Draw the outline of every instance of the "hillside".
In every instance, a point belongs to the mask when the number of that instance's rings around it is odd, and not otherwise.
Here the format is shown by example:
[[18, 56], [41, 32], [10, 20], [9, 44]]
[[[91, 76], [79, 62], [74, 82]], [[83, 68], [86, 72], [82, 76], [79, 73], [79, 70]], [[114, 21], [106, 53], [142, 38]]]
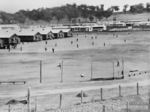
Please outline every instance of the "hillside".
[[140, 14], [114, 14], [110, 17], [107, 19], [110, 21], [114, 20], [113, 19], [113, 17], [116, 17], [117, 20], [120, 21], [135, 20], [146, 20], [150, 19], [150, 13], [142, 13]]
[[[146, 20], [146, 22], [149, 18], [150, 20], [150, 13], [142, 13], [140, 14], [114, 14], [107, 19], [109, 21], [113, 21], [113, 18], [116, 17], [117, 21], [121, 21], [134, 20]], [[49, 23], [50, 22], [39, 21], [37, 22], [33, 21], [35, 22], [31, 21], [27, 21], [26, 24], [29, 24], [27, 25], [32, 24], [38, 25], [37, 24], [39, 25], [42, 24], [44, 25], [53, 24], [70, 24], [71, 22], [66, 19], [63, 19], [58, 22], [56, 19], [54, 19]], [[90, 22], [90, 20], [89, 19], [85, 19], [81, 17], [80, 17], [76, 19], [77, 24], [78, 23], [80, 19], [80, 22], [84, 22], [82, 21], [87, 22], [85, 21]], [[95, 17], [94, 20], [91, 22], [95, 22], [98, 21]], [[106, 19], [101, 20], [104, 21], [106, 21]]]

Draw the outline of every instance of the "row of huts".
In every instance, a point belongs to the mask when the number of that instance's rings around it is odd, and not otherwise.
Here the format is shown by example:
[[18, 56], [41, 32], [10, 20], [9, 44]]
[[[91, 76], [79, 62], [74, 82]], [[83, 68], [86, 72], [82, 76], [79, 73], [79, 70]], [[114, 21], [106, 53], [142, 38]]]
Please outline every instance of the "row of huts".
[[128, 30], [150, 30], [150, 23], [149, 19], [148, 21], [144, 20], [146, 21], [142, 20], [144, 21], [140, 20], [132, 20], [128, 21], [105, 21], [97, 22], [96, 24], [96, 22], [92, 24], [90, 23], [82, 24], [84, 23], [70, 26], [71, 30], [75, 32], [85, 32], [100, 31], [111, 31], [115, 29], [119, 30], [117, 31]]
[[38, 29], [27, 29], [11, 30], [1, 30], [0, 33], [0, 48], [5, 48], [9, 49], [11, 47], [9, 46], [17, 47], [15, 46], [21, 42], [33, 42], [45, 40], [55, 39], [64, 38], [72, 37], [73, 35], [73, 34], [70, 29], [58, 30], [52, 30], [49, 28], [40, 28]]

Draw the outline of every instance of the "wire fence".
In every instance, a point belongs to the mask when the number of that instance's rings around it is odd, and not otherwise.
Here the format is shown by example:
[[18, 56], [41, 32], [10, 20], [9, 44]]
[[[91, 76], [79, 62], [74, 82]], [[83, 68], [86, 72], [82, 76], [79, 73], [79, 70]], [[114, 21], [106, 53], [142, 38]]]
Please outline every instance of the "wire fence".
[[[33, 59], [35, 60], [29, 59], [27, 60], [26, 60], [10, 62], [3, 63], [0, 65], [1, 69], [0, 77], [1, 79], [0, 81], [25, 81], [30, 84], [45, 83], [51, 83], [70, 82], [79, 82], [95, 80], [100, 80], [112, 78], [113, 79], [120, 79], [124, 75], [124, 78], [131, 78], [136, 76], [145, 75], [149, 73], [149, 70], [146, 70], [147, 66], [143, 66], [142, 69], [137, 67], [139, 66], [136, 63], [136, 67], [125, 61], [124, 68], [120, 61], [120, 65], [118, 67], [117, 61], [97, 62], [95, 60], [91, 61], [84, 60], [80, 61], [71, 59], [67, 59], [63, 60], [63, 64], [61, 59], [54, 59], [50, 60], [50, 59], [41, 60]], [[135, 67], [131, 71], [128, 66]], [[123, 75], [122, 71], [125, 71]], [[5, 77], [1, 76], [5, 75]]]
[[36, 96], [32, 95], [32, 88], [30, 89], [29, 87], [28, 92], [26, 99], [27, 99], [27, 104], [23, 104], [17, 103], [15, 106], [14, 104], [4, 105], [0, 108], [0, 110], [3, 110], [3, 112], [149, 112], [150, 107], [150, 103], [149, 86], [140, 86], [138, 82], [133, 86], [129, 86], [127, 87], [122, 85], [118, 85], [118, 87], [114, 88], [101, 88], [93, 90], [83, 90], [74, 92], [70, 92], [58, 94], [51, 94]]

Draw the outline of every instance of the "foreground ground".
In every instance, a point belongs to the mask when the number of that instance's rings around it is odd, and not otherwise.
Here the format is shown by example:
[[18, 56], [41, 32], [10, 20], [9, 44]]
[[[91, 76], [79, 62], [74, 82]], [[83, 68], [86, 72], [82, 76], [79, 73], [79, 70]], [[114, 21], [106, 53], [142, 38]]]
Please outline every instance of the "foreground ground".
[[[56, 91], [60, 89], [79, 88], [92, 86], [93, 87], [108, 85], [128, 83], [141, 81], [149, 78], [149, 46], [150, 40], [149, 38], [150, 32], [133, 32], [99, 33], [81, 33], [71, 38], [53, 40], [49, 40], [47, 44], [43, 40], [43, 42], [32, 43], [28, 43], [20, 44], [14, 51], [13, 49], [9, 52], [6, 50], [0, 50], [0, 66], [1, 70], [0, 75], [0, 81], [22, 80], [27, 81], [27, 85], [13, 85], [7, 84], [1, 85], [0, 89], [1, 105], [2, 110], [4, 105], [5, 109], [7, 107], [5, 104], [8, 100], [13, 99], [25, 99], [27, 92], [27, 88], [30, 86], [32, 89], [32, 105], [34, 105], [35, 98], [39, 98], [39, 108], [46, 111], [47, 110], [49, 111], [57, 108], [58, 106], [59, 93], [51, 95], [47, 93], [53, 90]], [[121, 76], [122, 64], [122, 58], [124, 62], [125, 79], [120, 81], [107, 81], [93, 82], [89, 82], [91, 78], [91, 73], [93, 76], [93, 78], [113, 77], [113, 62], [114, 64], [114, 74], [116, 77]], [[78, 92], [74, 92], [74, 94], [70, 93], [65, 94], [63, 102], [63, 107], [66, 107], [80, 102], [79, 98], [74, 98]], [[64, 83], [60, 85], [60, 77], [61, 71], [59, 67], [57, 67], [61, 62], [63, 59], [63, 79]], [[42, 60], [42, 75], [43, 77], [42, 84], [39, 84], [40, 64], [40, 60]], [[149, 91], [143, 87], [142, 92], [147, 91], [145, 94]], [[89, 94], [93, 95], [98, 92], [91, 91], [94, 92]], [[52, 48], [54, 48], [56, 52], [52, 53]], [[85, 77], [79, 77], [83, 73]], [[119, 60], [119, 66], [116, 65]], [[132, 71], [136, 70], [136, 72], [129, 72]], [[40, 101], [45, 103], [43, 105]], [[22, 52], [20, 49], [22, 46]], [[125, 92], [126, 95], [129, 92]], [[92, 61], [92, 66], [90, 65]], [[131, 89], [128, 91], [131, 92]], [[71, 45], [71, 41], [73, 42]], [[46, 52], [45, 47], [47, 50]], [[106, 95], [110, 96], [109, 94]]]

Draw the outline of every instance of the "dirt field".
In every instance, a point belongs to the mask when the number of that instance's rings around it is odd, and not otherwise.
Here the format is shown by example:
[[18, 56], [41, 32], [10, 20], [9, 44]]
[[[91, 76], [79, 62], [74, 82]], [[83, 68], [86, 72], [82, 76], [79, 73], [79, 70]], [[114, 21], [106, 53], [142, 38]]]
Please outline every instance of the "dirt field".
[[[11, 49], [11, 51], [5, 50], [0, 50], [0, 81], [18, 81], [20, 80], [27, 81], [27, 85], [22, 85], [20, 84], [16, 85], [6, 84], [2, 84], [0, 89], [1, 107], [9, 99], [26, 96], [27, 87], [31, 86], [33, 89], [33, 91], [37, 91], [42, 93], [42, 90], [48, 90], [64, 88], [83, 87], [90, 86], [107, 85], [125, 83], [134, 82], [147, 79], [149, 74], [149, 49], [150, 37], [149, 39], [150, 32], [141, 32], [121, 32], [109, 33], [105, 32], [101, 33], [80, 33], [71, 38], [52, 40], [47, 41], [47, 45], [45, 41], [39, 42], [19, 44], [16, 49]], [[120, 81], [103, 81], [91, 83], [89, 81], [91, 77], [91, 61], [92, 63], [92, 70], [93, 78], [104, 78], [113, 76], [113, 63], [114, 61], [115, 76], [121, 76], [122, 64], [122, 56], [124, 61], [125, 79]], [[60, 80], [61, 70], [58, 66], [63, 59], [63, 78], [64, 84], [60, 84]], [[39, 84], [40, 70], [40, 60], [42, 60], [42, 75], [43, 77], [42, 84]], [[131, 78], [127, 76], [133, 74], [138, 74], [141, 73], [142, 75]], [[134, 73], [129, 71], [131, 70], [138, 70]], [[56, 52], [52, 53], [52, 48], [54, 48]], [[85, 77], [79, 77], [83, 73]], [[119, 65], [117, 68], [117, 63], [119, 60]], [[53, 103], [54, 107], [58, 107]], [[68, 100], [72, 99], [69, 96]], [[20, 49], [22, 46], [22, 52]], [[47, 51], [44, 51], [46, 47]], [[73, 42], [71, 45], [71, 41]]]

